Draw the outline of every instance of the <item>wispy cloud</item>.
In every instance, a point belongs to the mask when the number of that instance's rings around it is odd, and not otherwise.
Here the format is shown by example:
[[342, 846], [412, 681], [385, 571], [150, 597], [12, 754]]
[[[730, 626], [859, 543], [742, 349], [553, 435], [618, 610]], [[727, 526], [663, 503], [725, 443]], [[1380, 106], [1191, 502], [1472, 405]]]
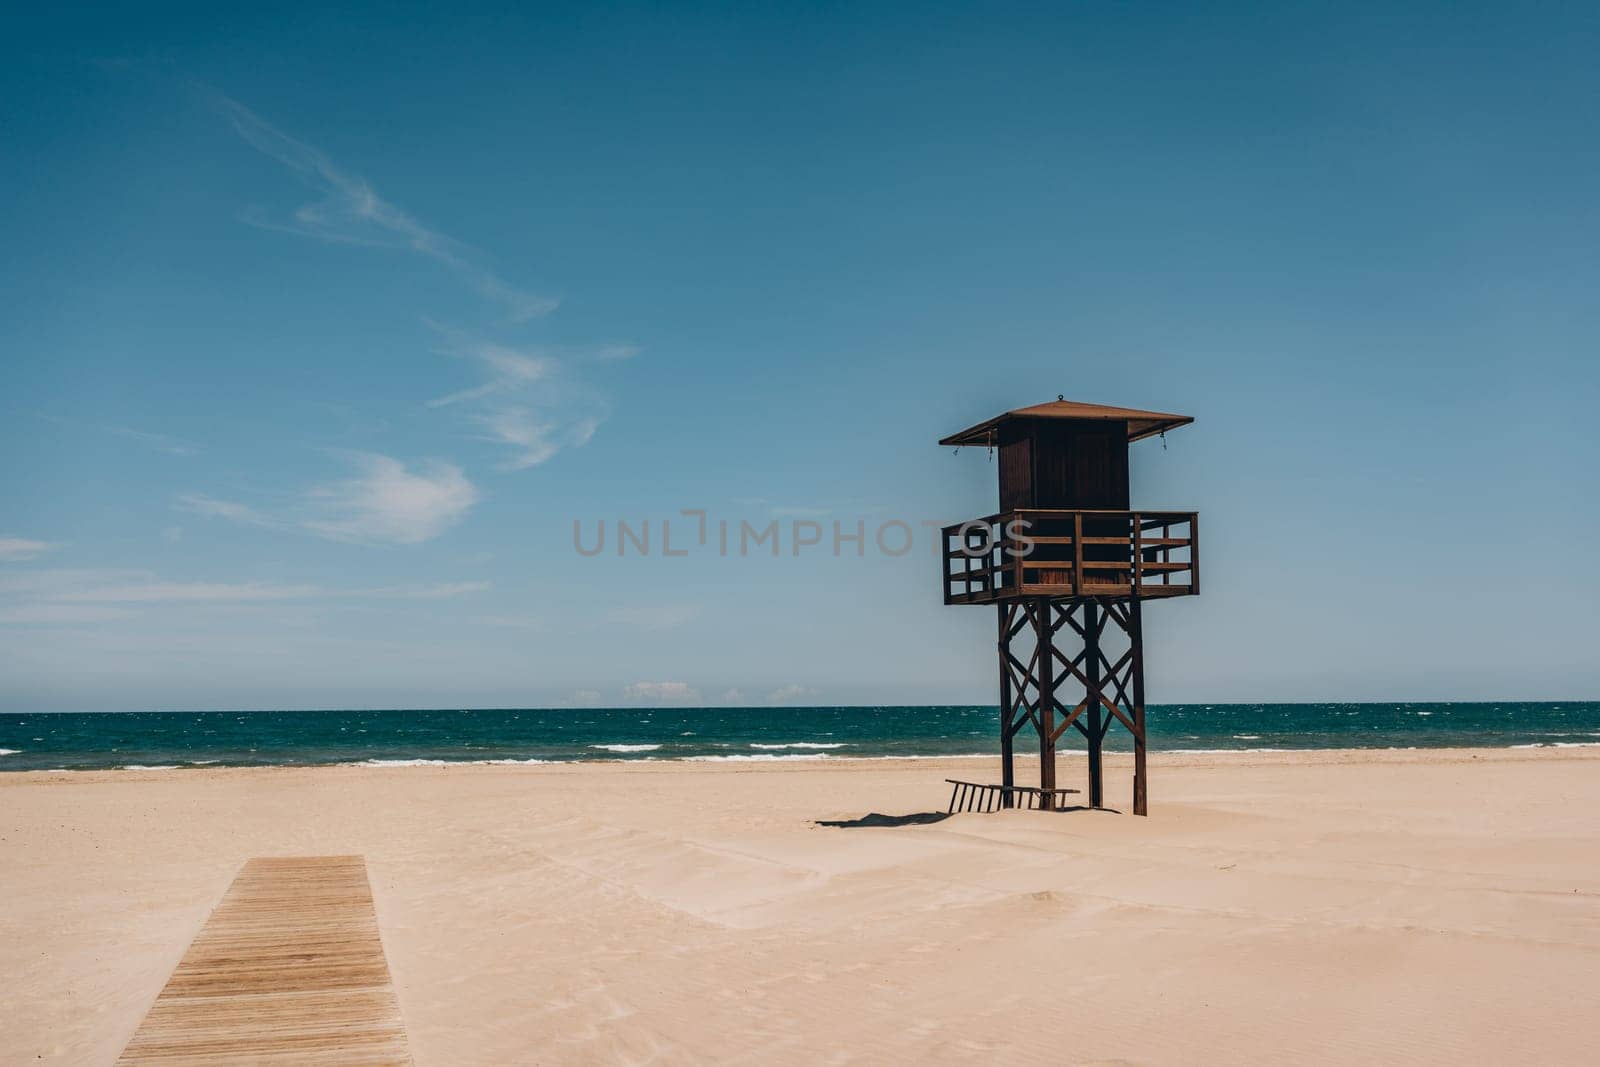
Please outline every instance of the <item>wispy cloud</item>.
[[217, 601], [236, 602], [353, 598], [443, 599], [467, 595], [489, 589], [489, 583], [480, 581], [432, 584], [342, 588], [310, 584], [283, 584], [259, 582], [218, 583], [198, 582], [146, 581], [138, 583], [70, 589], [48, 599], [61, 603], [153, 603]]
[[435, 461], [426, 462], [413, 469], [395, 458], [371, 453], [351, 453], [350, 457], [360, 472], [353, 478], [309, 489], [290, 507], [267, 510], [194, 492], [178, 497], [178, 507], [193, 513], [264, 528], [298, 530], [336, 541], [372, 544], [416, 544], [431, 540], [459, 521], [480, 500], [480, 493], [457, 465]]
[[427, 407], [434, 408], [487, 398], [496, 394], [512, 392], [549, 377], [559, 368], [559, 362], [552, 357], [532, 351], [520, 351], [504, 345], [475, 339], [462, 332], [425, 320], [428, 326], [441, 335], [445, 342], [441, 350], [446, 354], [471, 360], [479, 364], [484, 373], [485, 380], [479, 384], [435, 398], [427, 402]]
[[[244, 141], [291, 172], [318, 197], [286, 213], [275, 215], [256, 207], [244, 215], [250, 224], [328, 242], [409, 250], [440, 263], [487, 298], [503, 306], [515, 322], [549, 314], [557, 305], [556, 300], [511, 286], [485, 264], [481, 256], [462, 243], [426, 225], [378, 194], [367, 179], [336, 163], [325, 152], [277, 128], [234, 99], [213, 91], [207, 94]], [[471, 358], [482, 370], [481, 380], [427, 400], [429, 408], [470, 407], [467, 416], [485, 439], [510, 448], [510, 457], [499, 465], [507, 471], [539, 466], [564, 449], [583, 446], [607, 416], [605, 402], [563, 368], [563, 361], [552, 355], [462, 335], [429, 322], [429, 326], [446, 338], [448, 354]], [[591, 349], [568, 349], [577, 361], [614, 362], [635, 358], [643, 349], [632, 342], [614, 342]], [[321, 533], [349, 540], [393, 540], [365, 529], [355, 533], [338, 525]]]
[[14, 624], [37, 623], [87, 623], [117, 621], [135, 616], [132, 607], [168, 604], [240, 604], [295, 601], [436, 600], [467, 596], [490, 589], [489, 583], [480, 581], [352, 587], [254, 581], [216, 582], [172, 581], [147, 572], [51, 569], [10, 576], [0, 584], [0, 595], [13, 599], [0, 605], [0, 622]]
[[523, 321], [550, 313], [558, 301], [511, 286], [483, 264], [479, 256], [463, 244], [423, 224], [392, 203], [381, 198], [366, 179], [343, 168], [318, 149], [274, 127], [238, 102], [213, 91], [209, 96], [244, 141], [291, 171], [319, 196], [285, 216], [276, 216], [256, 207], [243, 216], [251, 225], [336, 243], [407, 249], [442, 264], [487, 298], [501, 305], [513, 320]]
[[150, 575], [145, 571], [129, 569], [51, 568], [26, 568], [0, 572], [0, 595], [32, 595], [38, 598], [47, 598], [60, 591], [100, 584], [111, 584], [149, 579]]
[[273, 528], [291, 528], [295, 523], [284, 520], [279, 520], [259, 510], [241, 503], [214, 498], [199, 492], [179, 495], [177, 503], [181, 509], [204, 517], [219, 518], [244, 524]]
[[605, 618], [607, 622], [648, 629], [664, 629], [681, 625], [698, 618], [702, 611], [698, 605], [678, 604], [662, 605], [638, 605], [619, 608], [609, 612]]
[[58, 546], [50, 542], [39, 540], [9, 537], [0, 539], [0, 562], [18, 562], [30, 560], [52, 551]]
[[466, 620], [477, 625], [500, 628], [530, 630], [543, 630], [547, 628], [547, 621], [537, 616], [505, 615], [477, 615]]
[[499, 465], [506, 470], [520, 470], [543, 464], [565, 448], [581, 447], [590, 440], [607, 413], [606, 405], [592, 390], [568, 373], [562, 360], [545, 351], [517, 349], [476, 337], [469, 333], [430, 321], [426, 322], [442, 339], [442, 353], [474, 363], [483, 377], [477, 384], [428, 400], [430, 409], [462, 405], [484, 439], [510, 448], [511, 456]]
[[817, 695], [816, 690], [796, 684], [791, 684], [773, 691], [767, 695], [766, 702], [773, 705], [790, 704], [803, 700], [813, 698]]
[[458, 597], [491, 589], [491, 582], [478, 580], [472, 581], [418, 585], [402, 585], [378, 587], [364, 591], [364, 595], [379, 597], [395, 597], [405, 599], [421, 599], [428, 600]]
[[130, 617], [132, 613], [122, 608], [69, 604], [29, 604], [16, 607], [0, 608], [0, 624], [65, 624], [102, 622], [120, 620]]
[[355, 458], [364, 470], [360, 476], [313, 491], [312, 496], [332, 513], [332, 518], [304, 522], [307, 529], [335, 540], [413, 544], [430, 540], [460, 520], [479, 499], [479, 493], [458, 466], [432, 461], [413, 471], [391, 457], [363, 453]]
[[111, 434], [137, 441], [167, 454], [177, 456], [189, 456], [197, 453], [198, 449], [194, 446], [168, 435], [138, 430], [122, 426], [108, 426], [104, 429]]
[[141, 430], [122, 425], [92, 423], [51, 414], [39, 413], [39, 418], [70, 429], [108, 434], [135, 441], [158, 451], [175, 456], [188, 456], [197, 454], [200, 450], [197, 446], [171, 435]]
[[622, 694], [626, 700], [656, 703], [697, 703], [701, 699], [698, 691], [684, 682], [676, 681], [664, 681], [662, 682], [636, 682], [625, 687]]
[[516, 454], [502, 465], [509, 469], [523, 469], [541, 464], [555, 455], [561, 449], [555, 438], [556, 424], [541, 421], [526, 409], [514, 408], [475, 415], [475, 420], [487, 433], [490, 439], [513, 447]]
[[323, 591], [314, 585], [279, 585], [253, 582], [237, 583], [166, 582], [153, 581], [133, 584], [83, 588], [60, 593], [53, 599], [67, 603], [151, 603], [174, 602], [287, 600], [308, 599], [323, 595]]

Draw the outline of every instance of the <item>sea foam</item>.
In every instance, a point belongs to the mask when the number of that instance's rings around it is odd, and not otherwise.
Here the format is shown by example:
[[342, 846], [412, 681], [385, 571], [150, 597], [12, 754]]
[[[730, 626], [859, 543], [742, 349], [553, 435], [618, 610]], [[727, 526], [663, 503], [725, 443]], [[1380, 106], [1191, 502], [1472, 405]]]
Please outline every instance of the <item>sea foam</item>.
[[1550, 747], [1555, 748], [1577, 748], [1600, 747], [1600, 742], [1534, 742], [1536, 743], [1515, 744], [1508, 747], [1515, 749], [1530, 749]]
[[750, 743], [749, 747], [755, 749], [766, 750], [804, 749], [809, 750], [829, 750], [847, 747], [847, 743], [795, 742], [791, 743]]
[[435, 759], [424, 759], [420, 758], [406, 759], [374, 759], [363, 760], [360, 765], [375, 767], [428, 766], [450, 766], [450, 761]]
[[770, 753], [758, 753], [754, 754], [704, 755], [682, 757], [686, 761], [698, 762], [773, 761], [820, 760], [830, 758], [824, 753], [796, 753], [781, 755]]

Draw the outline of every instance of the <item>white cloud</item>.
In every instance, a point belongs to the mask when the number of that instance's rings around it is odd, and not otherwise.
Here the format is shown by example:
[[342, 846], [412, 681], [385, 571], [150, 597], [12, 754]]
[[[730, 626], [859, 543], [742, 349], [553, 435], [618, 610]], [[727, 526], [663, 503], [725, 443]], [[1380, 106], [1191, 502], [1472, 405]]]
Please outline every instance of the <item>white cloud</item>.
[[546, 620], [536, 616], [481, 615], [472, 617], [467, 621], [479, 625], [515, 629], [542, 630], [547, 626]]
[[606, 404], [590, 389], [567, 373], [561, 360], [542, 351], [513, 349], [428, 320], [423, 321], [443, 338], [442, 353], [476, 363], [485, 380], [427, 401], [428, 408], [469, 407], [468, 417], [482, 432], [483, 439], [512, 448], [512, 456], [500, 465], [504, 470], [520, 470], [543, 464], [565, 448], [581, 447], [591, 439], [605, 415]]
[[700, 606], [684, 604], [670, 605], [631, 606], [615, 609], [604, 616], [607, 622], [649, 629], [664, 629], [684, 624], [697, 618], [701, 613]]
[[516, 289], [484, 266], [466, 246], [416, 221], [398, 207], [380, 198], [366, 180], [341, 168], [319, 150], [276, 129], [236, 101], [219, 94], [212, 94], [217, 107], [228, 117], [237, 133], [250, 145], [292, 171], [321, 198], [301, 206], [286, 217], [275, 218], [260, 210], [247, 211], [245, 218], [251, 225], [337, 243], [406, 249], [437, 261], [470, 284], [482, 295], [503, 306], [513, 320], [520, 321], [545, 315], [557, 307], [557, 300]]
[[68, 604], [29, 604], [16, 607], [0, 609], [0, 624], [77, 623], [112, 621], [129, 617], [133, 613], [121, 608]]
[[170, 544], [174, 544], [181, 540], [184, 532], [182, 527], [174, 525], [164, 528], [161, 535], [163, 540]]
[[588, 443], [598, 429], [600, 422], [599, 418], [593, 417], [588, 417], [579, 420], [573, 424], [570, 433], [571, 444], [575, 447], [580, 447]]
[[795, 684], [791, 684], [773, 691], [766, 696], [766, 703], [771, 704], [786, 704], [817, 696], [816, 690]]
[[224, 601], [235, 602], [354, 598], [445, 599], [487, 590], [490, 583], [482, 581], [359, 588], [326, 587], [313, 584], [283, 584], [260, 582], [181, 582], [148, 580], [134, 583], [69, 588], [53, 593], [45, 589], [35, 592], [42, 599], [58, 603], [146, 603]]
[[30, 560], [53, 550], [58, 546], [53, 543], [39, 540], [16, 538], [0, 538], [0, 562], [18, 562]]
[[393, 457], [365, 453], [356, 457], [364, 472], [360, 476], [314, 491], [314, 495], [334, 514], [330, 519], [306, 521], [305, 528], [336, 540], [412, 544], [430, 540], [461, 519], [479, 499], [479, 493], [458, 466], [435, 461], [412, 471]]
[[169, 455], [180, 456], [194, 455], [198, 450], [193, 446], [167, 435], [137, 430], [120, 426], [106, 426], [107, 432], [141, 442]]
[[188, 456], [196, 454], [199, 450], [196, 446], [169, 435], [140, 430], [121, 425], [89, 423], [52, 414], [40, 413], [40, 418], [69, 429], [101, 432], [122, 437], [139, 442], [164, 453], [176, 456]]
[[581, 689], [574, 692], [572, 698], [573, 703], [580, 706], [598, 706], [602, 701], [602, 695], [598, 690], [588, 689]]
[[105, 584], [144, 580], [150, 577], [149, 572], [130, 569], [97, 569], [43, 568], [0, 572], [0, 594], [28, 594], [49, 598], [59, 591], [99, 584]]
[[526, 409], [512, 408], [475, 415], [474, 420], [487, 431], [487, 439], [511, 446], [516, 450], [516, 454], [501, 465], [503, 469], [520, 470], [541, 464], [554, 456], [562, 448], [558, 440], [560, 424], [540, 420]]
[[746, 704], [746, 698], [743, 692], [737, 688], [730, 688], [719, 697], [719, 702], [723, 704], [738, 706]]
[[11, 603], [0, 603], [0, 624], [90, 623], [115, 621], [136, 617], [131, 607], [168, 604], [234, 603], [238, 604], [297, 601], [351, 601], [394, 599], [431, 600], [467, 596], [490, 588], [489, 583], [480, 581], [364, 587], [332, 587], [306, 583], [289, 584], [255, 581], [231, 582], [190, 582], [166, 580], [145, 571], [46, 569], [6, 575], [0, 582], [0, 597], [10, 598]]
[[[330, 242], [410, 250], [440, 263], [521, 321], [549, 313], [557, 301], [509, 286], [466, 246], [423, 224], [378, 195], [367, 180], [339, 166], [320, 150], [279, 130], [236, 101], [216, 93], [209, 94], [243, 141], [290, 170], [318, 197], [286, 214], [274, 215], [255, 209], [245, 215], [250, 224]], [[444, 352], [476, 363], [481, 379], [425, 401], [429, 408], [464, 408], [483, 439], [511, 449], [500, 469], [523, 470], [543, 464], [564, 449], [586, 445], [608, 414], [605, 400], [563, 368], [563, 362], [548, 353], [485, 340], [429, 322], [428, 326], [445, 338]], [[321, 504], [338, 512], [333, 515], [284, 514], [276, 509], [262, 511], [241, 503], [193, 495], [182, 502], [192, 510], [262, 527], [303, 529], [336, 540], [411, 544], [430, 539], [461, 517], [477, 500], [476, 492], [458, 469], [442, 465], [418, 475], [378, 466], [385, 460], [373, 458], [365, 481], [353, 480], [324, 495]], [[619, 361], [634, 358], [642, 349], [632, 343], [612, 343], [593, 349], [567, 349], [577, 361]], [[401, 498], [420, 504], [420, 511], [405, 504]]]
[[270, 526], [287, 525], [275, 521], [266, 515], [244, 504], [217, 499], [204, 494], [190, 493], [180, 495], [177, 499], [179, 508], [202, 516], [220, 518], [251, 525]]
[[491, 582], [478, 580], [427, 585], [406, 585], [381, 587], [365, 591], [365, 595], [411, 599], [441, 599], [457, 597], [491, 589]]
[[454, 392], [428, 401], [428, 407], [441, 407], [484, 398], [494, 394], [513, 391], [550, 377], [559, 369], [559, 360], [533, 351], [522, 351], [498, 344], [475, 339], [462, 332], [450, 329], [429, 320], [423, 320], [446, 339], [443, 353], [476, 361], [485, 373], [486, 380], [479, 385]]
[[667, 682], [637, 682], [625, 687], [623, 691], [624, 698], [631, 701], [644, 701], [656, 703], [699, 703], [700, 693], [685, 682], [665, 681]]
[[314, 585], [277, 585], [266, 583], [147, 582], [135, 584], [110, 586], [73, 590], [56, 595], [52, 599], [63, 602], [122, 603], [150, 603], [180, 601], [239, 601], [305, 599], [322, 595], [322, 591]]
[[178, 497], [178, 506], [194, 513], [250, 525], [276, 529], [299, 529], [333, 540], [369, 544], [416, 544], [433, 539], [460, 520], [480, 499], [478, 491], [457, 465], [435, 461], [419, 464], [414, 470], [392, 457], [369, 453], [354, 453], [351, 458], [361, 472], [357, 477], [308, 490], [296, 506], [270, 513], [238, 502], [217, 499], [203, 494], [186, 494]]

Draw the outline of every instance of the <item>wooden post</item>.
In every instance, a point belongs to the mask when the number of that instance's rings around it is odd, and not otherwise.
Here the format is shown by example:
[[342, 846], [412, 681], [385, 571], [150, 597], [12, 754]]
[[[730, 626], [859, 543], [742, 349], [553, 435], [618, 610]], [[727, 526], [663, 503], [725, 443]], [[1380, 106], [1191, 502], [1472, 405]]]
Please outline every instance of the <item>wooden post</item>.
[[1087, 757], [1089, 784], [1089, 806], [1096, 809], [1103, 807], [1102, 740], [1102, 686], [1099, 642], [1100, 608], [1096, 600], [1084, 600], [1084, 624], [1086, 695], [1088, 706], [1085, 715], [1087, 722]]
[[1073, 512], [1073, 546], [1074, 552], [1073, 575], [1073, 590], [1075, 595], [1081, 596], [1083, 592], [1083, 528], [1081, 512]]
[[1135, 511], [1132, 515], [1132, 533], [1133, 577], [1131, 592], [1133, 596], [1137, 597], [1143, 578], [1142, 518], [1139, 513]]
[[1189, 515], [1190, 539], [1189, 551], [1191, 567], [1191, 595], [1198, 595], [1200, 588], [1200, 568], [1198, 548], [1199, 539], [1198, 532], [1198, 516], [1195, 512]]
[[997, 647], [1000, 671], [1000, 725], [1002, 768], [1002, 807], [1009, 808], [1013, 807], [1012, 789], [1014, 785], [1013, 698], [1011, 674], [1008, 662], [1010, 627], [1010, 605], [1002, 604], [997, 607], [998, 629]]
[[1040, 806], [1045, 810], [1054, 810], [1054, 795], [1056, 771], [1054, 727], [1055, 677], [1052, 626], [1053, 607], [1050, 598], [1040, 597], [1034, 601], [1033, 617], [1037, 647], [1038, 671], [1038, 701], [1036, 710], [1040, 747], [1040, 785], [1041, 791]]
[[1134, 766], [1133, 815], [1147, 816], [1146, 729], [1142, 638], [1142, 615], [1140, 598], [1136, 593], [1128, 604], [1129, 636], [1132, 655], [1131, 665], [1134, 732]]

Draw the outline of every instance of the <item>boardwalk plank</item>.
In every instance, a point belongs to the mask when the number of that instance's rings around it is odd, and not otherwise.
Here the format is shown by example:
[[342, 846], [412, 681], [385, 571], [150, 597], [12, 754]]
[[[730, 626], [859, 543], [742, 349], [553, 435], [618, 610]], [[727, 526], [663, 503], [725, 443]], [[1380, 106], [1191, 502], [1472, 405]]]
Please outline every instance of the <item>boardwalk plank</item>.
[[376, 1067], [411, 1063], [376, 920], [364, 860], [358, 856], [257, 858], [248, 861], [195, 939], [118, 1061], [124, 1067], [184, 1067], [188, 1065], [239, 1064]]

